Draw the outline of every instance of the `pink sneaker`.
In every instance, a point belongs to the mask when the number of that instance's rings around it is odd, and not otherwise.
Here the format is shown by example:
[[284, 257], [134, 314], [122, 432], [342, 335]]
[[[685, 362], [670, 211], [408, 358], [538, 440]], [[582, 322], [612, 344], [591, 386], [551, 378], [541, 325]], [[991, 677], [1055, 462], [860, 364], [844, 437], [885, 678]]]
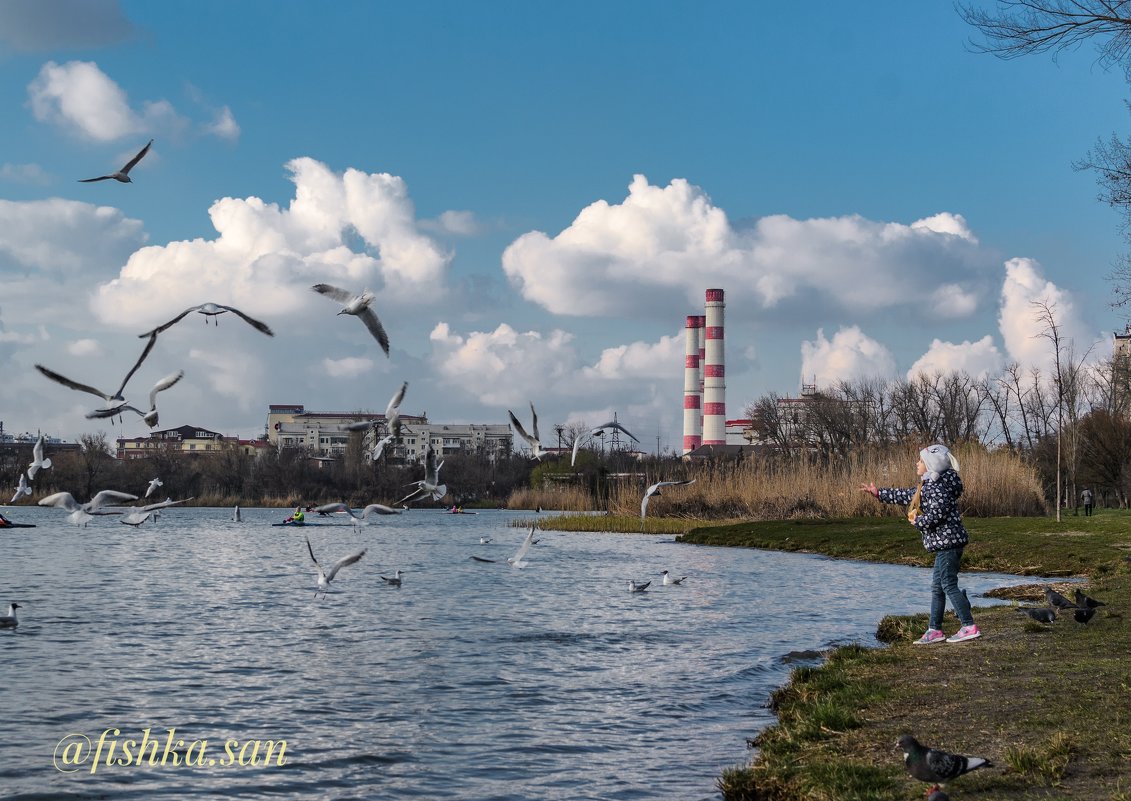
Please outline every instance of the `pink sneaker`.
[[944, 641], [946, 638], [945, 634], [940, 630], [934, 629], [928, 629], [921, 637], [913, 642], [913, 644], [918, 645], [930, 644]]
[[980, 637], [981, 633], [976, 625], [964, 626], [954, 635], [946, 639], [946, 641], [952, 643], [962, 642]]

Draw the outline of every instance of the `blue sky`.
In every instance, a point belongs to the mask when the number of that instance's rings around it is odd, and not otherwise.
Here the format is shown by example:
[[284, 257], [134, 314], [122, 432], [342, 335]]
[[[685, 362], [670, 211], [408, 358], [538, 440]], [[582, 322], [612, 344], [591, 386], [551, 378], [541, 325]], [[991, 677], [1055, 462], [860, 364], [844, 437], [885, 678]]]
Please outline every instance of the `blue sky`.
[[[802, 382], [958, 368], [991, 374], [1007, 362], [1046, 364], [1030, 301], [1052, 301], [1080, 351], [1123, 327], [1104, 280], [1121, 249], [1117, 214], [1097, 201], [1094, 176], [1071, 168], [1099, 138], [1128, 129], [1124, 77], [1100, 70], [1090, 49], [1005, 62], [969, 50], [971, 32], [948, 3], [814, 3], [801, 20], [780, 3], [168, 3], [41, 0], [0, 6], [0, 369], [0, 419], [9, 433], [40, 430], [72, 440], [87, 430], [140, 437], [149, 430], [136, 415], [113, 427], [83, 418], [100, 401], [48, 381], [32, 367], [39, 363], [82, 383], [113, 390], [141, 350], [137, 335], [206, 300], [231, 305], [273, 326], [269, 339], [227, 314], [214, 329], [193, 314], [164, 334], [125, 392], [139, 406], [157, 378], [182, 368], [186, 378], [159, 397], [160, 428], [192, 424], [246, 437], [261, 433], [269, 403], [302, 403], [312, 410], [381, 410], [404, 379], [411, 384], [402, 411], [442, 422], [503, 422], [535, 403], [544, 434], [556, 423], [602, 423], [613, 412], [651, 448], [676, 449], [681, 444], [683, 320], [701, 311], [706, 288], [726, 289], [728, 418], [763, 393], [796, 394]], [[387, 359], [362, 327], [308, 287], [319, 282], [373, 291], [393, 348]], [[128, 184], [76, 182], [120, 167], [151, 138], [156, 141]]]

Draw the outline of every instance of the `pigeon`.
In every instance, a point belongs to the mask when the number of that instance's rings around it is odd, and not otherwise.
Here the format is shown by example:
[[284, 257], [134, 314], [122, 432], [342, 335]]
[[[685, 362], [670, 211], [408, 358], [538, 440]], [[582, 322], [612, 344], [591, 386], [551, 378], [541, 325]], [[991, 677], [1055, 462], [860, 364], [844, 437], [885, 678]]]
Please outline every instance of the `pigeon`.
[[172, 319], [154, 329], [138, 336], [142, 338], [156, 335], [163, 332], [192, 312], [197, 312], [205, 316], [205, 324], [210, 317], [218, 327], [217, 316], [229, 312], [239, 317], [259, 331], [269, 336], [274, 336], [272, 329], [264, 323], [253, 318], [233, 307], [210, 302], [201, 304], [188, 308]]
[[45, 437], [41, 433], [33, 447], [33, 459], [27, 470], [27, 477], [29, 481], [34, 480], [37, 473], [40, 469], [47, 469], [52, 466], [52, 462], [50, 458], [44, 458], [43, 451]]
[[151, 139], [129, 162], [118, 171], [110, 174], [88, 179], [79, 179], [79, 182], [94, 182], [111, 179], [126, 183], [133, 182], [129, 176], [129, 172], [148, 152], [154, 140]]
[[681, 585], [683, 581], [688, 577], [684, 576], [676, 578], [669, 574], [670, 571], [664, 570], [660, 573], [663, 577], [662, 584], [666, 586], [677, 585]]
[[119, 415], [124, 411], [132, 411], [138, 414], [151, 429], [158, 425], [159, 415], [156, 405], [156, 397], [158, 393], [170, 388], [180, 381], [184, 374], [182, 369], [159, 380], [152, 388], [149, 395], [149, 409], [145, 412], [129, 404], [122, 404], [116, 408], [97, 410], [86, 415], [87, 419], [97, 419]]
[[1073, 612], [1073, 618], [1077, 623], [1086, 624], [1089, 622], [1096, 612], [1096, 608], [1090, 607], [1091, 608], [1075, 609]]
[[[638, 439], [618, 422], [614, 420], [592, 428], [588, 432], [588, 436], [593, 436], [604, 432], [605, 429], [615, 429], [621, 431], [634, 441], [639, 443]], [[571, 466], [574, 465], [582, 437], [575, 437], [572, 451]]]
[[1041, 623], [1050, 624], [1055, 621], [1057, 614], [1057, 610], [1052, 607], [1048, 608], [1038, 607], [1018, 607], [1016, 612], [1025, 614], [1033, 620]]
[[662, 495], [661, 488], [666, 486], [685, 485], [695, 483], [695, 478], [690, 480], [668, 481], [662, 481], [655, 483], [648, 487], [643, 497], [641, 504], [641, 519], [643, 523], [645, 517], [648, 504], [651, 497], [655, 495]]
[[126, 384], [148, 356], [156, 341], [156, 335], [152, 335], [147, 343], [138, 359], [126, 375], [118, 389], [111, 394], [90, 386], [76, 382], [39, 364], [35, 365], [36, 369], [47, 378], [75, 390], [89, 393], [103, 399], [105, 403], [101, 409], [87, 415], [87, 419], [112, 417], [117, 416], [126, 404], [123, 394]]
[[1063, 610], [1076, 608], [1077, 605], [1062, 595], [1055, 591], [1049, 586], [1045, 586], [1044, 591], [1045, 596], [1050, 606]]
[[376, 296], [367, 289], [356, 295], [346, 290], [326, 284], [321, 283], [313, 286], [313, 290], [329, 297], [341, 303], [343, 307], [337, 314], [347, 314], [355, 316], [360, 319], [376, 340], [386, 355], [390, 354], [390, 344], [386, 333], [379, 319], [370, 307]]
[[392, 577], [387, 577], [381, 574], [380, 578], [385, 581], [389, 586], [402, 587], [402, 578], [401, 580], [402, 571], [398, 569]]
[[333, 564], [328, 572], [323, 568], [314, 555], [308, 538], [305, 538], [311, 558], [318, 568], [318, 588], [315, 594], [315, 598], [320, 591], [325, 598], [326, 591], [330, 583], [337, 574], [341, 568], [356, 563], [367, 553], [367, 549], [356, 552], [339, 560]]
[[1101, 606], [1106, 606], [1105, 602], [1099, 601], [1088, 596], [1078, 589], [1075, 589], [1075, 596], [1076, 606], [1082, 608], [1095, 608]]
[[149, 497], [157, 487], [163, 486], [163, 482], [159, 478], [155, 478], [150, 481], [147, 489], [143, 497]]
[[11, 602], [6, 615], [0, 617], [0, 628], [16, 628], [18, 625], [18, 621], [15, 610], [22, 607], [21, 605], [15, 602]]
[[545, 450], [540, 441], [537, 416], [532, 401], [530, 405], [532, 416], [532, 434], [528, 433], [512, 412], [508, 409], [508, 414], [512, 424], [519, 435], [527, 442], [531, 449], [531, 458], [541, 461], [544, 456], [548, 455], [548, 451]]
[[61, 492], [53, 494], [40, 500], [38, 505], [45, 506], [53, 506], [63, 508], [71, 512], [69, 520], [76, 525], [86, 525], [94, 515], [107, 515], [122, 514], [124, 510], [102, 510], [101, 506], [112, 499], [119, 500], [137, 500], [137, 496], [112, 490], [103, 490], [96, 494], [88, 503], [79, 504], [69, 492]]
[[897, 745], [904, 751], [907, 770], [912, 777], [923, 781], [941, 785], [964, 774], [979, 768], [993, 766], [989, 760], [978, 757], [957, 755], [921, 745], [913, 736], [908, 734], [900, 737]]
[[11, 504], [15, 504], [22, 496], [30, 496], [33, 492], [31, 487], [27, 484], [27, 478], [25, 474], [21, 472], [19, 480], [19, 484], [15, 491], [15, 493], [9, 502]]
[[513, 568], [525, 568], [528, 563], [523, 560], [533, 543], [535, 526], [531, 525], [530, 529], [524, 538], [518, 550], [513, 557], [509, 557], [507, 560]]
[[633, 593], [646, 591], [652, 581], [648, 581], [638, 585], [634, 580], [628, 580], [628, 590]]

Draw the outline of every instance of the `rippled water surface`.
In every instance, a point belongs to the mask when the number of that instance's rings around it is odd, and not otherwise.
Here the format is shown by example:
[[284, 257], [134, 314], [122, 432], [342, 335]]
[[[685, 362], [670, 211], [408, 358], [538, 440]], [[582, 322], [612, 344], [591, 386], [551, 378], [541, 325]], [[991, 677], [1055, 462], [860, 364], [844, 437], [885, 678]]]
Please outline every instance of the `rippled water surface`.
[[[926, 610], [929, 571], [763, 551], [694, 546], [642, 535], [541, 533], [524, 570], [506, 565], [525, 532], [506, 525], [517, 513], [458, 515], [416, 510], [366, 526], [270, 527], [285, 511], [247, 508], [237, 524], [228, 509], [174, 509], [138, 529], [101, 517], [84, 529], [71, 526], [60, 509], [6, 508], [13, 520], [38, 523], [37, 529], [1, 530], [0, 602], [21, 602], [19, 629], [0, 631], [0, 798], [169, 798], [686, 799], [719, 798], [714, 783], [721, 771], [748, 759], [745, 739], [774, 721], [763, 705], [769, 691], [787, 681], [793, 654], [852, 640], [870, 644], [880, 616]], [[315, 576], [303, 536], [325, 564], [363, 547], [368, 555], [340, 572], [326, 598], [314, 600]], [[160, 747], [148, 747], [143, 765], [122, 758], [122, 745], [148, 728]], [[963, 574], [970, 595], [1022, 579], [991, 574]], [[225, 764], [245, 743], [262, 740], [258, 766]], [[284, 765], [263, 763], [268, 741], [285, 741]], [[93, 773], [81, 736], [96, 744], [105, 729], [102, 755]], [[660, 569], [689, 577], [684, 587], [660, 587]], [[389, 587], [378, 576], [405, 570], [401, 589]], [[629, 578], [654, 584], [642, 595], [626, 592]], [[74, 772], [64, 757], [86, 759]]]

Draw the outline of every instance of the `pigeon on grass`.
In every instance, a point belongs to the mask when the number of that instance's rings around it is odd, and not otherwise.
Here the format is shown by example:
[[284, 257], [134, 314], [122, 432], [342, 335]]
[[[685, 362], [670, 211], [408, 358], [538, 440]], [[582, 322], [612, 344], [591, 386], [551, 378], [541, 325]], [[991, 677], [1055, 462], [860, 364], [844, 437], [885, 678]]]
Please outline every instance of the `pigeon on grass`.
[[922, 745], [911, 735], [907, 734], [900, 737], [897, 744], [905, 753], [905, 764], [910, 775], [914, 778], [937, 785], [941, 785], [973, 770], [985, 767], [992, 767], [992, 763], [985, 758], [953, 754]]
[[1087, 624], [1095, 614], [1096, 610], [1093, 606], [1093, 608], [1078, 608], [1073, 611], [1073, 619], [1078, 623]]
[[1044, 591], [1045, 596], [1050, 606], [1063, 610], [1072, 609], [1076, 608], [1077, 604], [1055, 591], [1049, 586], [1045, 586]]
[[1050, 624], [1055, 621], [1057, 614], [1056, 609], [1051, 607], [1047, 608], [1039, 607], [1018, 607], [1017, 612], [1025, 614], [1033, 620], [1040, 623]]
[[1101, 606], [1105, 606], [1107, 603], [1091, 598], [1078, 589], [1075, 592], [1075, 596], [1076, 606], [1082, 609], [1087, 608], [1092, 609]]

